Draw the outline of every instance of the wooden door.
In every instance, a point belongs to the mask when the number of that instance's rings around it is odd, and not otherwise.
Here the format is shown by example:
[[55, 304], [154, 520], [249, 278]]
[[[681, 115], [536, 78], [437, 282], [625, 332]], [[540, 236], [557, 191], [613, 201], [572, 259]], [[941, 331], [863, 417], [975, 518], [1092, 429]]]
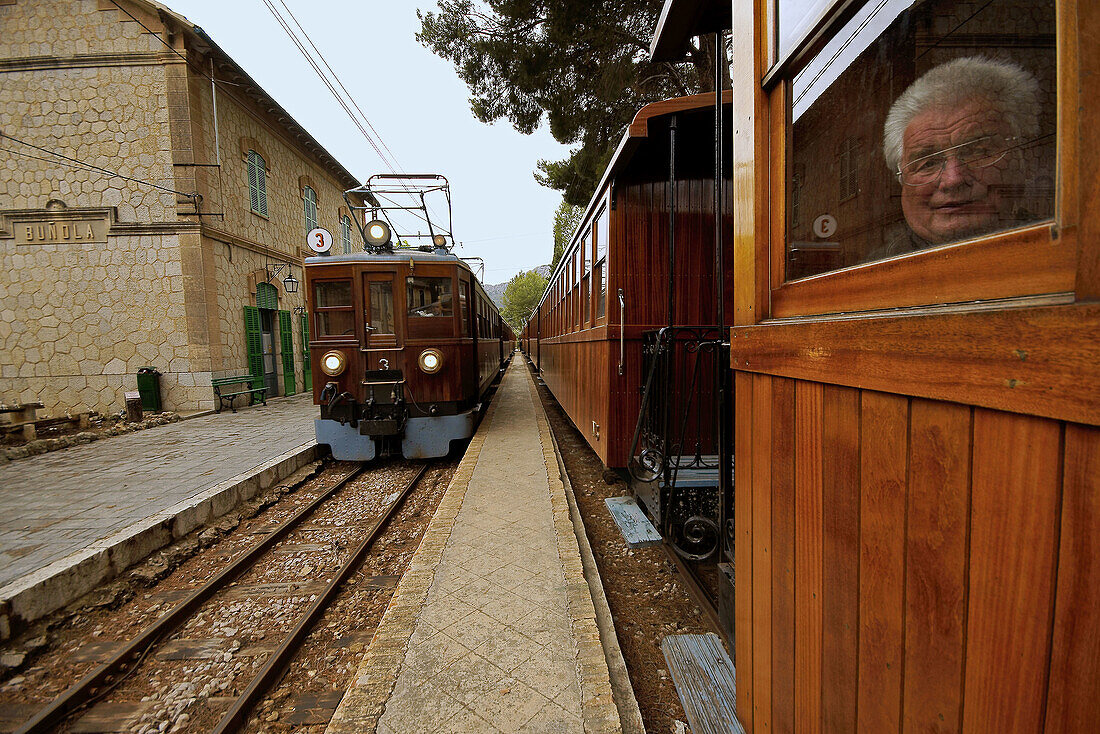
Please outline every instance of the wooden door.
[[385, 271], [383, 272], [368, 272], [363, 274], [363, 305], [365, 337], [366, 369], [399, 369], [398, 358], [402, 342], [401, 325], [396, 316], [394, 297], [396, 272]]

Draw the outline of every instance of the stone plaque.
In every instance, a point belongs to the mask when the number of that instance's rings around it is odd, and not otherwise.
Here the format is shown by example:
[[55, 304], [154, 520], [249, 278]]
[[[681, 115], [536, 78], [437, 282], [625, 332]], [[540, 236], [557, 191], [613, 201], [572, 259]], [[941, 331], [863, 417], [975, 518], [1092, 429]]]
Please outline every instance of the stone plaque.
[[106, 244], [108, 223], [106, 218], [49, 218], [34, 220], [16, 220], [12, 222], [16, 245], [65, 244], [96, 243]]

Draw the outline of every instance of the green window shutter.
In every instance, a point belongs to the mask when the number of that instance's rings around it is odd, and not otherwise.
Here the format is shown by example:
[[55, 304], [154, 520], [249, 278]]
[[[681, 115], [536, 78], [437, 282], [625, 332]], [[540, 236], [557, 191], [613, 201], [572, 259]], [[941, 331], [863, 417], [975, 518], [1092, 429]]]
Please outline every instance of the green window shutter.
[[289, 311], [278, 311], [284, 373], [284, 394], [289, 395], [296, 393], [295, 381], [294, 362], [293, 341], [291, 327], [291, 315]]
[[266, 165], [264, 160], [256, 151], [250, 150], [247, 157], [248, 180], [251, 210], [267, 217], [266, 176]]
[[265, 309], [276, 310], [278, 304], [276, 287], [270, 283], [262, 282], [257, 284], [256, 297], [258, 307]]
[[252, 377], [252, 388], [259, 388], [264, 386], [264, 373], [262, 349], [261, 324], [259, 309], [254, 306], [244, 306], [244, 318], [246, 333], [246, 342], [249, 371]]
[[307, 314], [300, 316], [300, 339], [302, 347], [303, 381], [303, 388], [306, 392], [312, 390], [312, 380], [310, 356], [309, 345], [309, 320]]

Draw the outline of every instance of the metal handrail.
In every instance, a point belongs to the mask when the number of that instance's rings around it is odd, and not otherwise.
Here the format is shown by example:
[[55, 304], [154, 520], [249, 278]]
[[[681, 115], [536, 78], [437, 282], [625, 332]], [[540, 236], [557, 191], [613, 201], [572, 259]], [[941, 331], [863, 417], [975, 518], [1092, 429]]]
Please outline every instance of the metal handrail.
[[625, 336], [625, 302], [623, 288], [618, 288], [618, 298], [620, 305], [620, 359], [618, 367], [618, 373], [621, 377], [624, 373]]

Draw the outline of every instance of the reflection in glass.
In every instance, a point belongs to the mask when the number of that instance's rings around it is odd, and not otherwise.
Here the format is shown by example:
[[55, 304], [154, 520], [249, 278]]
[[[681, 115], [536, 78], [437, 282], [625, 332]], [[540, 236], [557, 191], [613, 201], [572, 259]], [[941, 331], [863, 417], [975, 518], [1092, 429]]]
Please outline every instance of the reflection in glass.
[[373, 334], [395, 334], [394, 323], [392, 284], [388, 281], [370, 282], [370, 294], [369, 292], [371, 315], [370, 324], [374, 329]]
[[778, 44], [780, 57], [785, 55], [799, 39], [804, 34], [808, 31], [834, 0], [777, 0], [778, 22]]
[[451, 293], [451, 278], [409, 277], [407, 281], [407, 311], [409, 317], [428, 317], [453, 316], [453, 311]]
[[319, 336], [341, 336], [353, 334], [354, 330], [352, 312], [348, 309], [338, 311], [323, 311], [317, 313], [317, 330]]
[[337, 282], [321, 282], [315, 284], [314, 297], [314, 304], [316, 308], [346, 306], [351, 307], [351, 281], [339, 281]]
[[1056, 74], [1053, 0], [991, 0], [977, 6], [962, 0], [871, 0], [791, 81], [791, 133], [787, 190], [787, 279], [803, 277], [1005, 230], [1053, 217], [1055, 160]]

